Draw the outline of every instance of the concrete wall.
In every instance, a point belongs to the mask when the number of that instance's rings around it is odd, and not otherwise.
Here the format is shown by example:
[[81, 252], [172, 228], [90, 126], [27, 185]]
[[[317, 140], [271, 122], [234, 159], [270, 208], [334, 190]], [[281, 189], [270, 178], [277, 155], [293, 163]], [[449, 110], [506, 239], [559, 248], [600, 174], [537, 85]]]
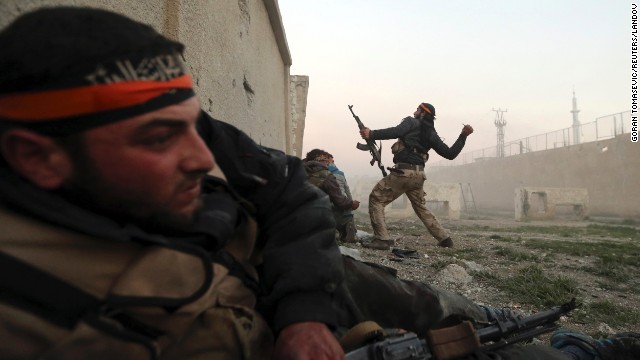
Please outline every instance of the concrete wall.
[[514, 190], [519, 187], [587, 188], [589, 196], [589, 206], [591, 215], [608, 215], [633, 218], [640, 218], [640, 207], [638, 203], [640, 196], [640, 146], [630, 142], [628, 134], [623, 134], [617, 138], [513, 156], [500, 159], [491, 159], [465, 165], [450, 167], [427, 168], [427, 181], [471, 183], [477, 207], [483, 209], [514, 210]]
[[[186, 48], [185, 54], [186, 66], [193, 76], [196, 89], [203, 108], [215, 117], [235, 125], [246, 132], [258, 143], [294, 154], [296, 145], [301, 149], [302, 140], [290, 136], [299, 134], [292, 129], [304, 127], [304, 117], [293, 119], [290, 109], [290, 70], [291, 61], [277, 0], [107, 0], [1, 0], [0, 5], [0, 27], [4, 27], [15, 17], [27, 11], [43, 6], [65, 5], [90, 6], [112, 10], [149, 24], [162, 33], [185, 44]], [[306, 98], [296, 102], [306, 104]], [[297, 124], [292, 126], [294, 119]]]

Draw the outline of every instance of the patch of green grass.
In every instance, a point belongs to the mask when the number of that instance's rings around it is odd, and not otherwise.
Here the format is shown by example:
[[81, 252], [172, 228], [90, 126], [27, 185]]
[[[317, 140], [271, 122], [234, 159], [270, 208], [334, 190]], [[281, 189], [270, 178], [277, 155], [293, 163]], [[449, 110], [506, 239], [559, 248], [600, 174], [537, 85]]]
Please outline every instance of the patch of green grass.
[[534, 262], [538, 262], [541, 260], [538, 256], [524, 253], [519, 251], [514, 250], [510, 248], [501, 247], [497, 247], [495, 252], [496, 254], [505, 258], [510, 261], [514, 262], [529, 261]]
[[473, 224], [471, 225], [454, 225], [456, 230], [463, 231], [471, 232], [476, 231], [482, 231], [491, 230], [492, 228], [487, 225], [483, 225]]
[[625, 243], [609, 241], [587, 242], [561, 241], [555, 240], [551, 241], [547, 240], [530, 239], [523, 245], [535, 249], [541, 249], [549, 252], [562, 253], [574, 256], [593, 256], [597, 257], [605, 264], [613, 264], [640, 267], [640, 246], [632, 243]]
[[595, 282], [599, 288], [604, 289], [610, 291], [617, 291], [622, 293], [631, 294], [640, 294], [637, 284], [623, 284], [607, 280], [595, 280]]
[[466, 237], [471, 238], [481, 238], [485, 236], [481, 234], [477, 234], [473, 233], [471, 234], [466, 234]]
[[477, 279], [475, 280], [492, 283], [493, 282], [500, 281], [500, 280], [493, 272], [487, 271], [474, 271], [470, 273]]
[[478, 249], [472, 248], [456, 248], [454, 247], [452, 253], [451, 251], [451, 255], [459, 259], [468, 260], [476, 260], [478, 256]]
[[574, 311], [573, 317], [578, 321], [590, 324], [596, 324], [602, 322], [614, 327], [640, 323], [640, 310], [629, 308], [622, 306], [616, 305], [609, 301], [601, 301], [583, 305], [578, 311]]
[[628, 238], [637, 240], [640, 239], [640, 230], [634, 227], [626, 226], [618, 226], [595, 224], [589, 224], [587, 227], [587, 233], [590, 235], [596, 235], [613, 237], [620, 238]]
[[482, 227], [481, 229], [498, 233], [505, 232], [531, 234], [542, 234], [555, 235], [568, 238], [584, 236], [607, 237], [631, 239], [640, 241], [640, 229], [630, 226], [590, 224], [585, 227], [551, 226], [540, 226], [524, 225], [516, 227], [502, 228], [496, 228]]
[[477, 254], [478, 250], [475, 248], [454, 248], [453, 254], [460, 254], [469, 253], [478, 255]]
[[498, 232], [524, 233], [527, 234], [551, 234], [556, 235], [566, 233], [573, 233], [577, 230], [580, 230], [581, 228], [566, 227], [560, 226], [541, 226], [525, 225], [521, 225], [523, 226], [504, 228], [494, 228], [491, 230]]
[[599, 288], [600, 288], [611, 291], [619, 291], [623, 290], [621, 286], [618, 284], [613, 282], [607, 281], [596, 280], [595, 282]]
[[514, 276], [496, 280], [493, 285], [507, 293], [512, 300], [533, 305], [539, 307], [552, 307], [566, 302], [578, 294], [577, 284], [571, 279], [561, 276], [547, 276], [539, 265], [532, 265], [522, 269]]
[[595, 275], [601, 276], [606, 278], [611, 281], [617, 284], [624, 283], [630, 280], [629, 275], [628, 267], [615, 262], [599, 260], [593, 265], [585, 268], [585, 272], [586, 271]]
[[491, 236], [496, 236], [495, 238], [493, 237], [490, 238], [503, 242], [508, 243], [517, 243], [522, 242], [522, 241], [521, 237], [514, 238], [512, 237], [505, 237], [497, 235], [493, 235]]
[[431, 263], [430, 262], [430, 266], [439, 271], [443, 269], [451, 263], [451, 261], [443, 260], [438, 260]]

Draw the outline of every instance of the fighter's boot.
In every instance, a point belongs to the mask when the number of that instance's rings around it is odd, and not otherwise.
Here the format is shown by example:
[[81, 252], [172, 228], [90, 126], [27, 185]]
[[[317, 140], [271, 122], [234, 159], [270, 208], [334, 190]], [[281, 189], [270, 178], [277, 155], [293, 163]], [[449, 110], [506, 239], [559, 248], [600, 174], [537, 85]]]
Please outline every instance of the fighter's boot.
[[449, 237], [448, 237], [444, 239], [440, 241], [439, 241], [437, 245], [441, 247], [449, 248], [453, 247], [454, 244], [451, 238]]
[[551, 346], [562, 351], [577, 360], [625, 360], [640, 359], [640, 333], [628, 332], [616, 334], [604, 339], [597, 340], [585, 334], [568, 329], [559, 329], [551, 336]]

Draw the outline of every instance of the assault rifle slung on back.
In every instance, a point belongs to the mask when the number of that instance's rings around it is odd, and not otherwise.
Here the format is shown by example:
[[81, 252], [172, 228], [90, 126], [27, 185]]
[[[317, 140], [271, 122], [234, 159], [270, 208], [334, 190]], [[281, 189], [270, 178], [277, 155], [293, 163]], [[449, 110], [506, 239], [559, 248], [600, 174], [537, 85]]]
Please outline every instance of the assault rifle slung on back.
[[[363, 151], [369, 151], [372, 156], [372, 160], [369, 162], [372, 167], [376, 161], [384, 177], [388, 176], [381, 161], [381, 145], [377, 145], [374, 140], [370, 140], [366, 140], [366, 144], [357, 143], [356, 148]], [[360, 130], [366, 128], [357, 115], [352, 110], [353, 105], [347, 105], [357, 123]]]

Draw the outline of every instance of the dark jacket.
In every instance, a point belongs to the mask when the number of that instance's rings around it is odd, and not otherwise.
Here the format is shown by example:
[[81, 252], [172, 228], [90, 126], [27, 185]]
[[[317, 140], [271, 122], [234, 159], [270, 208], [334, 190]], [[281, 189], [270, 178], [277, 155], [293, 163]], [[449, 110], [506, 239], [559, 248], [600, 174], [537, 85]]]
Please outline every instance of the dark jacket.
[[435, 129], [433, 119], [418, 119], [411, 117], [405, 117], [399, 125], [389, 128], [371, 131], [370, 138], [374, 140], [399, 139], [403, 141], [405, 145], [405, 149], [395, 154], [393, 159], [394, 163], [404, 163], [416, 165], [424, 165], [425, 161], [423, 155], [432, 149], [441, 156], [447, 159], [452, 160], [456, 158], [463, 148], [467, 137], [461, 134], [453, 145], [450, 147], [445, 144], [438, 135]]
[[258, 246], [263, 248], [264, 265], [260, 269], [262, 294], [261, 299], [261, 309], [276, 331], [291, 323], [305, 321], [320, 321], [332, 326], [336, 320], [335, 315], [329, 305], [335, 289], [343, 277], [340, 253], [334, 238], [334, 224], [329, 199], [307, 182], [302, 162], [299, 158], [287, 155], [280, 151], [260, 146], [239, 129], [217, 120], [202, 111], [199, 132], [211, 150], [233, 189], [255, 206], [255, 217], [259, 225]]
[[304, 161], [305, 171], [310, 182], [318, 187], [328, 195], [335, 209], [344, 210], [352, 210], [352, 200], [343, 193], [336, 178], [328, 169], [327, 165], [317, 161], [310, 160], [308, 161]]

